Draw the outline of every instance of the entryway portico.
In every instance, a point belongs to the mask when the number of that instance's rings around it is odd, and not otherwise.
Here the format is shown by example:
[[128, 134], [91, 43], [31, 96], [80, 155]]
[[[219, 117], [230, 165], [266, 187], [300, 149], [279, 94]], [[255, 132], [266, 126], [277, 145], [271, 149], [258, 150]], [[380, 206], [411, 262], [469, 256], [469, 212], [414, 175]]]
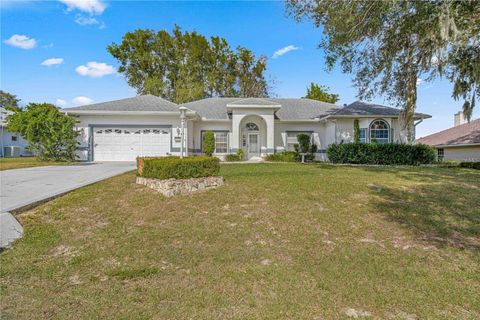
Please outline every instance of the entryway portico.
[[242, 149], [247, 159], [254, 159], [262, 157], [268, 154], [274, 153], [274, 126], [275, 112], [281, 108], [281, 105], [267, 99], [254, 98], [239, 100], [227, 105], [227, 109], [231, 116], [232, 121], [231, 152], [236, 152], [240, 149]]

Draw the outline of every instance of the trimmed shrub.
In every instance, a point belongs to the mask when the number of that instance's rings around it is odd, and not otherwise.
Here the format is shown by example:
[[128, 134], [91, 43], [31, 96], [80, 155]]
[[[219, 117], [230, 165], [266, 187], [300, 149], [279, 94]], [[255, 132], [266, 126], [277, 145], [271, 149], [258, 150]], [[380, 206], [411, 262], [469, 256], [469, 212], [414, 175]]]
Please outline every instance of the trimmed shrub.
[[241, 149], [239, 149], [236, 154], [227, 154], [225, 158], [225, 161], [229, 162], [242, 161], [244, 157], [244, 151]]
[[241, 161], [240, 156], [239, 158], [238, 154], [227, 154], [225, 158], [225, 161], [230, 162]]
[[331, 162], [336, 163], [363, 164], [392, 165], [411, 165], [430, 164], [434, 162], [436, 157], [435, 151], [431, 146], [420, 144], [416, 145], [400, 144], [361, 144], [349, 143], [347, 144], [333, 144], [328, 147], [327, 152], [328, 157]]
[[310, 151], [311, 143], [310, 144], [311, 139], [310, 135], [304, 134], [298, 134], [297, 137], [298, 143], [299, 141], [298, 147], [299, 145], [299, 152], [302, 153], [307, 153]]
[[480, 162], [461, 162], [459, 166], [462, 168], [468, 168], [473, 169], [480, 170]]
[[267, 161], [278, 162], [295, 162], [295, 157], [296, 153], [291, 151], [284, 151], [286, 152], [281, 152], [268, 155], [267, 155], [266, 159]]
[[214, 132], [210, 131], [204, 132], [202, 144], [202, 149], [203, 151], [206, 155], [211, 157], [214, 152], [215, 148], [215, 137]]
[[220, 169], [219, 159], [214, 157], [202, 156], [195, 156], [182, 158], [170, 156], [172, 157], [138, 158], [137, 157], [138, 175], [146, 178], [167, 179], [173, 178], [178, 179], [198, 178], [200, 177], [217, 176]]

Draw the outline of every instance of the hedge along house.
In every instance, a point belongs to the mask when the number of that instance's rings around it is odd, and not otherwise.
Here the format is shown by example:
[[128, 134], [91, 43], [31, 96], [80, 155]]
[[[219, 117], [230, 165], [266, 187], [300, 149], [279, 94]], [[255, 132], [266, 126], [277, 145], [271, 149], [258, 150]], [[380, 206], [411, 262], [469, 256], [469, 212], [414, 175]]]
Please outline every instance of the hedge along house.
[[[340, 106], [309, 99], [231, 98], [209, 98], [180, 105], [152, 95], [144, 95], [136, 97], [72, 108], [62, 109], [66, 114], [78, 117], [79, 145], [77, 154], [80, 160], [89, 161], [133, 161], [138, 156], [154, 156], [181, 155], [181, 128], [180, 107], [187, 107], [184, 134], [184, 155], [201, 155], [203, 134], [207, 131], [213, 131], [215, 135], [215, 155], [222, 159], [227, 154], [243, 150], [247, 159], [260, 159], [268, 154], [277, 152], [294, 150], [298, 134], [307, 133], [318, 148], [316, 159], [326, 161], [326, 149], [330, 144], [353, 142], [354, 136], [354, 120], [359, 119], [361, 142], [368, 143], [375, 139], [379, 143], [406, 142], [406, 135], [399, 122], [399, 109], [357, 102], [347, 106]], [[415, 117], [416, 123], [431, 116], [417, 113]]]

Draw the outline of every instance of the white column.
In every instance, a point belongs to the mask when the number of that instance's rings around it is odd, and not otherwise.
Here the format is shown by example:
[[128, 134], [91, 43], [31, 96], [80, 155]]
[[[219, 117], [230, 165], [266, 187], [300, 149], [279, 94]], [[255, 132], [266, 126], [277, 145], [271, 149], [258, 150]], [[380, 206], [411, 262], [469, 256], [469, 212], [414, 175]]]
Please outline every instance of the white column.
[[274, 116], [273, 114], [271, 115], [265, 115], [263, 116], [265, 120], [267, 127], [267, 153], [273, 153], [275, 148], [274, 141]]
[[240, 138], [240, 123], [244, 115], [235, 114], [235, 111], [232, 116], [232, 130], [231, 139], [230, 143], [231, 143], [230, 147], [235, 153], [240, 147], [240, 142], [239, 144]]

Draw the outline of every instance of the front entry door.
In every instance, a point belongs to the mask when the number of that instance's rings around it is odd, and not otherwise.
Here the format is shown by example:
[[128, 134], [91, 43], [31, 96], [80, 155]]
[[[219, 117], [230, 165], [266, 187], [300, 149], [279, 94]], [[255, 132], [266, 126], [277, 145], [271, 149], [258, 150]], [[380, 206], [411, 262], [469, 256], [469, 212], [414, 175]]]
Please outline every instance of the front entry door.
[[257, 133], [248, 133], [247, 158], [249, 159], [255, 157], [259, 157], [260, 153], [259, 140], [259, 134]]

